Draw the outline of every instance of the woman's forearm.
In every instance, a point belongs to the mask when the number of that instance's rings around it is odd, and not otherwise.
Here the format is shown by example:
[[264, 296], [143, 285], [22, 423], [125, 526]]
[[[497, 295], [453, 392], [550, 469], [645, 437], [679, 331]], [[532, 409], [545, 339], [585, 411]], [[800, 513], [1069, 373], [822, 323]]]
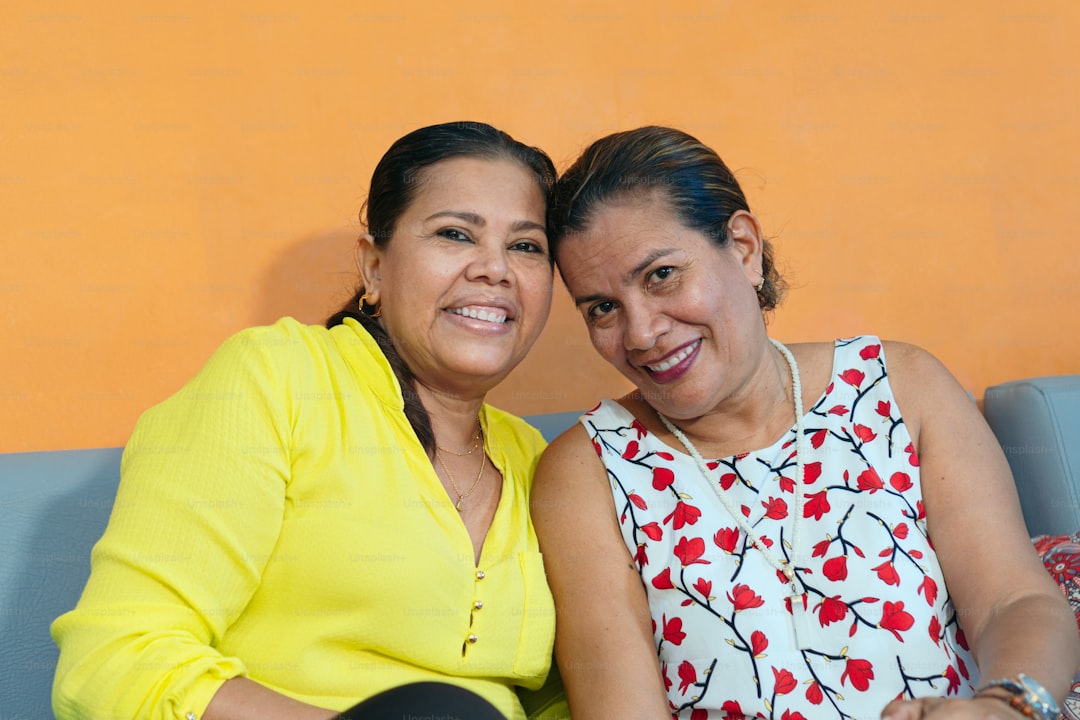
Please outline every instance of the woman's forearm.
[[335, 711], [306, 704], [276, 692], [248, 678], [237, 677], [226, 681], [212, 698], [201, 720], [327, 720], [339, 714]]
[[980, 669], [981, 683], [1000, 678], [1015, 678], [1018, 673], [1025, 673], [1044, 686], [1060, 702], [1068, 692], [1080, 661], [1080, 636], [1075, 618], [1063, 598], [1056, 598], [1043, 595], [1032, 595], [1020, 599], [993, 613], [980, 634], [978, 645], [973, 650]]

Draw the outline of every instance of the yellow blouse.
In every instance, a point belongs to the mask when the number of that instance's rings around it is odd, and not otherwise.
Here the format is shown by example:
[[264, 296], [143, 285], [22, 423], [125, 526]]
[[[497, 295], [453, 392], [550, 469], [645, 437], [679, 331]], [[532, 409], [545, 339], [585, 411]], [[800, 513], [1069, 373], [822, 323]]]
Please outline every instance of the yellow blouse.
[[510, 718], [524, 717], [513, 687], [539, 688], [548, 672], [554, 633], [554, 609], [527, 506], [533, 471], [544, 443], [539, 433], [516, 417], [485, 405], [481, 414], [486, 451], [503, 476], [502, 495], [478, 564], [466, 529], [405, 418], [400, 387], [372, 337], [352, 320], [330, 330], [284, 318], [273, 326], [247, 329], [227, 341], [190, 383], [140, 418], [123, 456], [121, 483], [107, 530], [92, 552], [92, 574], [76, 608], [56, 620], [51, 630], [61, 652], [54, 685], [54, 709], [58, 718], [198, 718], [225, 679], [242, 675], [299, 700], [340, 711], [386, 688], [425, 679], [450, 682], [480, 693]]

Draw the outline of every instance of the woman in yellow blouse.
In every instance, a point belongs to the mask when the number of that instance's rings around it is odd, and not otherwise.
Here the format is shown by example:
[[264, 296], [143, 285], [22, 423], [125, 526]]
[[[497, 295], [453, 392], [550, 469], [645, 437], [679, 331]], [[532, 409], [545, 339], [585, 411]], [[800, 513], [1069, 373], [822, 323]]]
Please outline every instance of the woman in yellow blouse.
[[77, 607], [55, 621], [52, 631], [61, 651], [53, 692], [58, 718], [292, 718], [371, 717], [454, 713], [475, 718], [525, 717], [515, 690], [539, 688], [548, 674], [554, 630], [553, 607], [527, 508], [532, 472], [544, 441], [524, 421], [484, 404], [484, 395], [516, 366], [536, 340], [548, 315], [553, 280], [545, 220], [556, 173], [547, 156], [482, 123], [454, 123], [420, 129], [396, 141], [374, 170], [357, 257], [362, 283], [356, 298], [322, 328], [288, 320], [238, 333], [220, 348], [192, 382], [141, 417], [124, 453], [120, 488], [108, 528], [93, 552], [91, 577]]

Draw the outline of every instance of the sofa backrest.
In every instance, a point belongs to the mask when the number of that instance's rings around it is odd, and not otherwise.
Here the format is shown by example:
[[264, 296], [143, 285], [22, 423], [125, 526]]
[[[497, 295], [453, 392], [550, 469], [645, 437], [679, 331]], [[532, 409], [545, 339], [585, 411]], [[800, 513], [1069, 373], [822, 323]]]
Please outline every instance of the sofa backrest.
[[1080, 532], [1080, 374], [1015, 380], [988, 388], [984, 396], [984, 414], [1009, 462], [1019, 494], [1025, 521], [1031, 535], [1061, 535]]

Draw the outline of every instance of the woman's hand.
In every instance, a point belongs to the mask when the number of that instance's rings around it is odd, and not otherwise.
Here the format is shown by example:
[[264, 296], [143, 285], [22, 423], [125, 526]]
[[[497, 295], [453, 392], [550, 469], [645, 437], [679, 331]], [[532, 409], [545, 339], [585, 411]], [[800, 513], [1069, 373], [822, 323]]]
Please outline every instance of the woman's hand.
[[909, 700], [899, 700], [889, 703], [882, 712], [882, 720], [1016, 720], [1027, 717], [1010, 706], [1006, 695], [980, 695], [973, 698], [948, 698], [931, 697]]

